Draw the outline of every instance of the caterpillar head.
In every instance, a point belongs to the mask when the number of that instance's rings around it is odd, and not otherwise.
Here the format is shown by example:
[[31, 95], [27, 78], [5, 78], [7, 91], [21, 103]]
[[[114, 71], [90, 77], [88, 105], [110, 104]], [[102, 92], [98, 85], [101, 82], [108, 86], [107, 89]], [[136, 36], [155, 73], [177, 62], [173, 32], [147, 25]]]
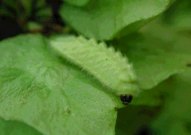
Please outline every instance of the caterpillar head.
[[120, 98], [123, 104], [126, 105], [127, 105], [132, 101], [133, 97], [132, 95], [121, 95]]

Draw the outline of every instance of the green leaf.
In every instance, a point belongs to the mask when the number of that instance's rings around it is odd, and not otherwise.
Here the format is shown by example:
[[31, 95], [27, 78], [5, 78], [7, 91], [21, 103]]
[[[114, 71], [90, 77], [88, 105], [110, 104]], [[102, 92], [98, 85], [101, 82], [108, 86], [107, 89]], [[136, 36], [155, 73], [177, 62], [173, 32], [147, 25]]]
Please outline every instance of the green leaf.
[[0, 42], [0, 117], [6, 120], [21, 122], [34, 128], [43, 134], [50, 135], [59, 135], [63, 134], [70, 135], [114, 135], [116, 115], [116, 108], [122, 105], [117, 97], [109, 93], [90, 76], [85, 73], [80, 69], [59, 58], [53, 54], [47, 43], [42, 36], [36, 35], [26, 35], [17, 37]]
[[90, 0], [65, 0], [65, 2], [69, 2], [67, 3], [78, 6], [83, 6], [87, 4]]
[[92, 0], [91, 2], [84, 7], [78, 7], [65, 3], [62, 8], [60, 12], [64, 20], [70, 25], [77, 31], [82, 34], [86, 36], [101, 40], [107, 39], [108, 40], [113, 38], [118, 35], [117, 34], [130, 32], [135, 30], [144, 24], [147, 20], [156, 16], [161, 13], [167, 8], [170, 3], [170, 0], [154, 0], [156, 1], [150, 0], [96, 0]]
[[120, 40], [115, 43], [116, 47], [121, 50], [124, 54], [128, 56], [129, 60], [133, 63], [135, 71], [137, 75], [140, 86], [143, 89], [150, 89], [157, 85], [164, 80], [168, 78], [172, 75], [182, 72], [186, 69], [188, 64], [190, 63], [191, 55], [191, 43], [190, 36], [185, 36], [170, 30], [166, 27], [159, 25], [161, 24], [154, 23], [153, 25], [151, 24], [148, 25], [149, 27], [142, 30], [141, 34], [135, 34]]

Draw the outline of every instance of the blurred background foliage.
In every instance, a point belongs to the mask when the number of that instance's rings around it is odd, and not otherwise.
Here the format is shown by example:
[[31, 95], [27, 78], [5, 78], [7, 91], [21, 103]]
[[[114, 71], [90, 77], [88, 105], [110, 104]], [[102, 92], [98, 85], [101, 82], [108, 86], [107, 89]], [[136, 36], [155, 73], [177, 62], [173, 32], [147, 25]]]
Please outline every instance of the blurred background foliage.
[[1, 28], [0, 34], [0, 38], [4, 38], [19, 34], [20, 33], [29, 33], [27, 32], [34, 33], [40, 33], [47, 34], [55, 32], [59, 32], [62, 31], [62, 26], [64, 26], [64, 24], [60, 17], [59, 13], [59, 8], [63, 1], [59, 0], [8, 0], [1, 0], [0, 3], [0, 30]]
[[[119, 135], [184, 135], [191, 135], [191, 104], [190, 106], [191, 98], [191, 44], [191, 0], [176, 0], [165, 12], [139, 30], [126, 36], [126, 38], [118, 40], [118, 39], [108, 42], [109, 43], [118, 43], [119, 45], [115, 47], [123, 52], [128, 56], [130, 60], [138, 59], [139, 60], [135, 65], [138, 74], [143, 77], [140, 85], [144, 91], [131, 105], [126, 108], [119, 110], [116, 128], [116, 134]], [[46, 35], [49, 35], [61, 33], [63, 34], [68, 32], [75, 33], [68, 25], [66, 25], [60, 14], [60, 7], [65, 3], [61, 0], [0, 0], [0, 39], [4, 39], [16, 35], [23, 33], [42, 33]], [[161, 47], [162, 51], [167, 50], [161, 58], [161, 59], [165, 59], [169, 62], [175, 57], [180, 57], [180, 61], [176, 62], [176, 67], [184, 68], [185, 72], [178, 72], [178, 74], [171, 76], [159, 76], [163, 82], [157, 85], [153, 82], [151, 85], [144, 80], [146, 76], [150, 77], [152, 74], [148, 76], [148, 72], [141, 72], [141, 70], [148, 70], [145, 68], [142, 69], [141, 57], [143, 54], [140, 55], [139, 43], [149, 47], [152, 50], [146, 50], [151, 56], [154, 50], [155, 53], [155, 47]], [[0, 130], [3, 131], [0, 135], [12, 135], [25, 133], [25, 134], [29, 135], [29, 132], [36, 135], [40, 133], [25, 124], [13, 121], [0, 120]], [[76, 6], [82, 6], [88, 3], [90, 0], [79, 0], [75, 2], [72, 0], [67, 0], [65, 1]], [[137, 51], [139, 52], [136, 54], [130, 50], [125, 51], [124, 45], [120, 46], [121, 42], [126, 43], [130, 48], [134, 48], [138, 47]], [[163, 67], [169, 71], [177, 72], [177, 69], [173, 67]], [[169, 55], [168, 50], [174, 50], [175, 54]], [[160, 63], [160, 59], [156, 59], [153, 57], [153, 63], [156, 61]], [[8, 128], [13, 129], [12, 133], [8, 130], [4, 130]], [[152, 67], [157, 69], [158, 64], [154, 67]], [[159, 69], [154, 72], [160, 72]], [[183, 55], [178, 55], [176, 54], [185, 54]]]

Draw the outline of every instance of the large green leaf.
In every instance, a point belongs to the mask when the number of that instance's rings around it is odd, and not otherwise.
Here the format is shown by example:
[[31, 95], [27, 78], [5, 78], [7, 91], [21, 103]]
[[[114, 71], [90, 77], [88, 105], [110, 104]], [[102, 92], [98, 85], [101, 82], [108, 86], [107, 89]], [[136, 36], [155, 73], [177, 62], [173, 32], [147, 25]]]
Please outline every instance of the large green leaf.
[[95, 38], [100, 40], [107, 39], [111, 39], [115, 36], [120, 32], [125, 33], [133, 31], [144, 24], [146, 20], [155, 16], [156, 16], [162, 12], [167, 8], [170, 3], [170, 0], [135, 0], [93, 0], [84, 7], [78, 7], [65, 3], [62, 8], [60, 12], [64, 20], [76, 30], [80, 33], [86, 36]]
[[0, 117], [6, 120], [16, 121], [24, 123], [34, 128], [43, 134], [50, 135], [59, 135], [63, 134], [70, 135], [114, 135], [116, 115], [116, 108], [122, 104], [118, 98], [108, 92], [91, 77], [85, 73], [80, 69], [57, 57], [50, 51], [49, 47], [43, 37], [35, 35], [28, 35], [22, 36], [0, 42]]

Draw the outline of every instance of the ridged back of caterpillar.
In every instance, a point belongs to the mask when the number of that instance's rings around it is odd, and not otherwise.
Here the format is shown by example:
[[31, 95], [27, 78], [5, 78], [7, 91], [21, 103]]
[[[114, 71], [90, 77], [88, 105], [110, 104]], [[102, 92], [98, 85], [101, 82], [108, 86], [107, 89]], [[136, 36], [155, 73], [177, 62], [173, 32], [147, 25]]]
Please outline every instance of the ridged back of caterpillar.
[[88, 40], [82, 37], [66, 37], [68, 38], [63, 38], [59, 40], [56, 40], [52, 42], [52, 47], [58, 52], [65, 58], [69, 60], [69, 61], [82, 68], [99, 80], [102, 84], [112, 89], [114, 93], [118, 95], [123, 94], [133, 94], [137, 93], [137, 89], [135, 85], [136, 78], [132, 69], [132, 67], [130, 63], [129, 65], [127, 58], [123, 57], [121, 53], [120, 52], [116, 52], [113, 48], [109, 48], [103, 43], [98, 44], [95, 40], [92, 39]]

